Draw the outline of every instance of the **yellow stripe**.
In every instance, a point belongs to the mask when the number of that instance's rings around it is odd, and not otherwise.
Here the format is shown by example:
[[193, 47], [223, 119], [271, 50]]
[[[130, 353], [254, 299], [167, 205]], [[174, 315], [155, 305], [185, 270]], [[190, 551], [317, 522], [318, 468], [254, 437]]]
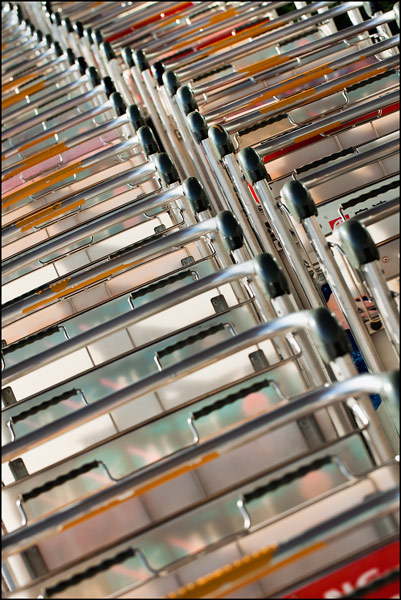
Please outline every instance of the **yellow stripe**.
[[37, 77], [37, 74], [33, 73], [29, 74], [28, 74], [10, 82], [5, 83], [2, 87], [2, 91], [3, 93], [7, 91], [16, 87], [18, 87], [23, 84], [23, 83], [31, 80]]
[[136, 496], [138, 496], [172, 479], [196, 468], [212, 460], [216, 459], [219, 455], [217, 452], [213, 452], [194, 463], [178, 469], [167, 475], [163, 476], [152, 483], [147, 484], [140, 488], [134, 490], [123, 498], [115, 500], [104, 506], [94, 510], [66, 525], [61, 528], [62, 531], [68, 529], [110, 509], [127, 501]]
[[238, 69], [238, 73], [243, 73], [248, 75], [252, 75], [254, 74], [274, 67], [287, 62], [291, 60], [291, 57], [281, 56], [275, 56], [258, 62], [253, 65], [251, 65]]
[[49, 133], [44, 136], [36, 140], [30, 142], [19, 147], [19, 152], [21, 152], [25, 150], [50, 138], [54, 135], [57, 135], [53, 133]]
[[306, 99], [314, 95], [313, 101], [315, 101], [331, 95], [336, 92], [344, 90], [347, 87], [354, 84], [386, 71], [386, 67], [381, 67], [374, 70], [370, 70], [364, 73], [358, 74], [348, 79], [345, 83], [343, 82], [320, 92], [316, 94], [316, 89], [312, 88], [291, 96], [285, 99], [269, 105], [260, 109], [260, 113], [267, 113], [281, 108], [298, 101]]
[[34, 227], [63, 214], [70, 211], [75, 209], [84, 204], [85, 200], [82, 199], [72, 204], [57, 210], [57, 209], [62, 203], [58, 203], [49, 208], [45, 209], [44, 211], [36, 214], [36, 220], [32, 217], [16, 222], [16, 226], [20, 228], [21, 232], [25, 232], [29, 230]]
[[26, 88], [21, 91], [17, 92], [12, 96], [2, 101], [1, 105], [2, 109], [8, 108], [10, 106], [17, 103], [22, 100], [26, 96], [30, 96], [39, 91], [45, 87], [45, 82], [39, 82]]
[[196, 582], [187, 585], [174, 592], [169, 594], [168, 597], [173, 599], [182, 598], [221, 598], [257, 581], [266, 576], [303, 558], [308, 555], [318, 551], [326, 546], [325, 542], [318, 542], [305, 549], [298, 552], [272, 566], [268, 566], [277, 551], [277, 545], [273, 545], [246, 556], [204, 577], [199, 578]]
[[320, 66], [304, 73], [289, 78], [284, 80], [276, 87], [274, 87], [264, 93], [256, 99], [250, 102], [246, 107], [247, 108], [259, 103], [265, 100], [286, 92], [293, 89], [294, 85], [298, 86], [315, 80], [333, 71], [333, 69], [326, 64], [324, 67]]
[[69, 149], [65, 142], [60, 142], [33, 155], [15, 164], [12, 171], [3, 176], [2, 180], [5, 181], [9, 179], [18, 173], [28, 168], [41, 163], [41, 162], [53, 157]]
[[50, 186], [76, 174], [84, 170], [87, 167], [78, 167], [83, 161], [79, 161], [58, 171], [47, 177], [43, 178], [38, 181], [27, 186], [21, 190], [4, 196], [2, 204], [5, 207], [12, 205], [25, 198], [45, 189]]

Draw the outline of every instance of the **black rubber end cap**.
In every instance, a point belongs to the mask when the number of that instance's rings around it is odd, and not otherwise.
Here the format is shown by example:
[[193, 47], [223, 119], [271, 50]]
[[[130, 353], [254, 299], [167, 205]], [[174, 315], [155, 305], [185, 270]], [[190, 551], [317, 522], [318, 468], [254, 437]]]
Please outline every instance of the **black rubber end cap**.
[[145, 125], [140, 127], [137, 132], [137, 135], [141, 146], [146, 156], [148, 157], [159, 152], [159, 148], [153, 132], [151, 128]]
[[113, 92], [110, 97], [110, 101], [111, 101], [117, 117], [121, 116], [125, 114], [127, 109], [126, 105], [120, 93], [116, 92]]
[[218, 222], [218, 228], [228, 251], [230, 252], [240, 248], [243, 246], [243, 232], [238, 222], [230, 211], [223, 211], [217, 214], [216, 218]]
[[312, 311], [314, 319], [314, 326], [312, 329], [312, 334], [314, 341], [321, 356], [325, 363], [328, 364], [337, 358], [349, 354], [352, 350], [345, 331], [341, 326], [333, 314], [327, 309], [322, 307]]
[[133, 127], [135, 132], [137, 132], [139, 128], [145, 125], [145, 122], [140, 110], [136, 104], [133, 104], [128, 107], [127, 112], [129, 120]]
[[94, 42], [92, 36], [92, 29], [91, 27], [87, 27], [84, 31], [84, 33], [90, 45], [93, 45]]
[[46, 34], [45, 38], [46, 44], [46, 46], [49, 50], [52, 47], [53, 43], [53, 39], [51, 35], [50, 34]]
[[71, 21], [68, 17], [67, 17], [63, 19], [63, 23], [65, 28], [67, 32], [67, 33], [71, 33], [75, 31], [74, 30]]
[[138, 68], [141, 72], [145, 70], [149, 69], [149, 64], [146, 56], [143, 50], [139, 49], [134, 52], [134, 60]]
[[106, 95], [108, 99], [111, 97], [112, 93], [116, 92], [116, 89], [111, 77], [107, 76], [102, 80]]
[[156, 155], [155, 160], [156, 167], [160, 178], [165, 187], [166, 186], [180, 182], [179, 174], [171, 158], [168, 154], [163, 152]]
[[23, 18], [24, 18], [23, 15], [22, 9], [18, 4], [17, 7], [17, 18], [19, 23], [22, 24]]
[[189, 126], [192, 133], [197, 142], [200, 143], [208, 137], [208, 127], [205, 118], [197, 111], [193, 111], [187, 115]]
[[55, 12], [54, 15], [54, 22], [58, 27], [61, 26], [62, 23], [61, 16], [59, 12]]
[[93, 39], [98, 46], [103, 42], [103, 36], [100, 30], [98, 29], [97, 29], [92, 32]]
[[86, 73], [88, 66], [85, 59], [81, 56], [77, 58], [77, 64], [79, 68], [80, 74], [83, 75]]
[[287, 279], [282, 270], [273, 256], [267, 253], [263, 253], [255, 257], [256, 271], [258, 277], [262, 284], [269, 299], [270, 300], [290, 293], [290, 290]]
[[94, 66], [90, 66], [88, 69], [88, 73], [87, 73], [91, 84], [93, 88], [98, 87], [101, 83], [101, 79], [99, 74], [97, 70]]
[[106, 41], [104, 41], [103, 43], [102, 41], [101, 48], [103, 49], [106, 59], [109, 61], [116, 58], [115, 52], [114, 51], [110, 43]]
[[350, 220], [345, 222], [338, 228], [337, 233], [339, 237], [342, 249], [351, 265], [354, 269], [358, 269], [363, 265], [380, 259], [379, 251], [368, 230], [363, 224], [356, 220]]
[[165, 68], [162, 62], [160, 61], [156, 61], [151, 67], [151, 71], [159, 87], [163, 85], [163, 73], [165, 72]]
[[34, 36], [36, 31], [35, 28], [36, 27], [32, 24], [30, 24], [29, 27], [30, 32], [31, 36]]
[[69, 48], [67, 48], [66, 52], [68, 63], [71, 66], [75, 64], [75, 55], [73, 51]]
[[271, 179], [267, 171], [261, 158], [255, 150], [251, 147], [247, 147], [238, 152], [238, 161], [246, 179], [252, 184], [256, 183], [257, 181], [264, 180], [270, 181]]
[[176, 98], [177, 102], [184, 113], [186, 115], [198, 109], [198, 106], [193, 93], [192, 89], [187, 85], [179, 87], [176, 93]]
[[74, 25], [74, 27], [75, 31], [79, 38], [82, 38], [84, 35], [84, 28], [82, 22], [78, 21], [76, 21]]
[[222, 126], [218, 125], [212, 125], [208, 131], [208, 136], [215, 148], [221, 159], [226, 155], [234, 153], [234, 146], [232, 141], [228, 133]]
[[61, 46], [58, 41], [55, 41], [53, 45], [54, 50], [57, 57], [59, 57], [63, 55], [63, 50]]
[[168, 70], [163, 73], [162, 77], [163, 83], [166, 89], [170, 96], [175, 96], [176, 93], [180, 86], [179, 80], [177, 76], [174, 71], [170, 70]]
[[200, 213], [207, 210], [211, 208], [209, 201], [205, 192], [202, 186], [198, 180], [194, 177], [188, 177], [183, 183], [183, 188], [185, 196], [187, 197], [192, 209], [195, 214]]
[[40, 29], [36, 30], [35, 34], [36, 38], [40, 44], [43, 40], [43, 33]]
[[300, 181], [294, 180], [286, 182], [281, 190], [281, 195], [284, 200], [289, 211], [296, 221], [300, 223], [307, 218], [318, 214], [316, 206], [307, 188]]
[[124, 47], [121, 52], [123, 59], [127, 67], [128, 68], [132, 68], [135, 64], [132, 49], [129, 47]]

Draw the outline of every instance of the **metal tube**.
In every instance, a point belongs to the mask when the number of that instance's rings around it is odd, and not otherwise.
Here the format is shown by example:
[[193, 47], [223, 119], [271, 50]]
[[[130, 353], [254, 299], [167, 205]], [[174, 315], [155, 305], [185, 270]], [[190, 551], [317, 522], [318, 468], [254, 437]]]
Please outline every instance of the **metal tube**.
[[66, 246], [99, 232], [124, 220], [135, 216], [144, 212], [172, 202], [181, 198], [182, 194], [181, 188], [174, 188], [142, 200], [134, 200], [128, 204], [94, 218], [87, 222], [81, 224], [70, 230], [61, 233], [25, 251], [19, 253], [14, 257], [5, 260], [2, 264], [3, 275], [9, 274], [19, 269], [44, 257], [52, 252], [58, 251]]
[[323, 301], [314, 285], [310, 275], [305, 266], [298, 247], [293, 239], [283, 215], [266, 181], [261, 180], [254, 183], [253, 186], [275, 232], [281, 244], [295, 275], [299, 281], [312, 308], [317, 308], [323, 305]]
[[15, 379], [52, 362], [86, 346], [87, 345], [119, 330], [139, 322], [200, 294], [222, 285], [236, 281], [242, 277], [253, 275], [255, 270], [253, 260], [229, 266], [179, 289], [138, 307], [134, 310], [117, 316], [112, 319], [61, 343], [55, 347], [40, 353], [3, 370], [2, 375], [3, 386]]
[[399, 357], [400, 350], [399, 314], [391, 292], [388, 287], [379, 265], [377, 261], [374, 261], [361, 265], [360, 269], [363, 275], [366, 279], [366, 282], [371, 291], [373, 297], [385, 326], [385, 328], [396, 351]]
[[[49, 283], [46, 288], [37, 293], [32, 293], [27, 297], [13, 301], [9, 306], [3, 305], [2, 316], [5, 322], [9, 322], [17, 318], [51, 303], [94, 282], [110, 276], [115, 272], [121, 272], [148, 258], [155, 256], [177, 245], [185, 245], [218, 228], [218, 223], [214, 217], [207, 221], [182, 229], [162, 238], [131, 251], [121, 253], [111, 260], [107, 257], [92, 262], [89, 268], [86, 266], [72, 273], [70, 277], [59, 278]], [[57, 283], [60, 283], [61, 292], [57, 293]]]
[[[39, 522], [33, 523], [3, 536], [3, 550], [5, 556], [20, 550], [40, 539], [45, 531], [48, 535], [53, 532], [62, 530], [66, 526], [96, 510], [103, 509], [116, 498], [129, 499], [140, 492], [140, 487], [153, 481], [157, 486], [157, 479], [160, 475], [165, 476], [184, 464], [195, 466], [212, 453], [218, 455], [238, 445], [240, 439], [243, 444], [261, 433], [268, 433], [309, 414], [358, 394], [376, 392], [392, 400], [394, 392], [390, 379], [385, 374], [377, 375], [363, 374], [356, 377], [334, 384], [328, 388], [319, 389], [293, 399], [280, 405], [271, 411], [223, 432], [220, 436], [199, 442], [196, 446], [188, 447], [177, 453], [126, 477], [118, 482], [56, 513], [46, 517]], [[3, 460], [8, 460], [24, 451], [22, 441], [8, 444], [3, 447]], [[289, 327], [283, 324], [294, 319], [292, 315], [278, 320], [273, 324], [262, 326], [266, 333], [271, 330], [283, 331]], [[166, 378], [167, 371], [176, 373], [176, 366], [145, 379]], [[93, 405], [82, 408], [77, 413], [92, 412], [95, 405], [104, 404], [105, 398]], [[126, 389], [113, 395], [120, 398], [126, 394]], [[65, 417], [62, 421], [76, 419], [76, 414]], [[40, 429], [55, 429], [56, 422]], [[22, 448], [15, 452], [10, 449], [14, 445], [18, 445]], [[239, 337], [249, 337], [246, 333], [231, 341], [238, 341]], [[219, 349], [228, 344], [225, 342], [218, 345]], [[23, 436], [32, 438], [37, 432]], [[187, 359], [183, 363], [193, 362], [193, 359]], [[143, 388], [143, 382], [134, 385]], [[196, 356], [206, 355], [205, 351]], [[136, 395], [130, 395], [128, 399], [132, 399]], [[304, 316], [306, 312], [297, 314]]]
[[374, 372], [379, 372], [383, 371], [383, 366], [369, 335], [362, 320], [350, 291], [347, 287], [322, 232], [317, 217], [313, 216], [304, 219], [302, 223], [309, 238], [320, 263], [321, 267], [337, 301], [350, 327], [351, 333], [354, 335], [360, 351], [369, 369]]

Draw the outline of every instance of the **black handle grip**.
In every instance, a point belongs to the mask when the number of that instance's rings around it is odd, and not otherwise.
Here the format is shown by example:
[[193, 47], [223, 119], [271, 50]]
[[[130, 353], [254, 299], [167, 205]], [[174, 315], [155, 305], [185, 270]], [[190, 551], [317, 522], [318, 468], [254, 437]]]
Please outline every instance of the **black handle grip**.
[[258, 122], [253, 125], [241, 130], [240, 131], [241, 136], [244, 136], [267, 126], [273, 124], [282, 120], [287, 119], [288, 115], [287, 113], [282, 113], [278, 115]]
[[243, 233], [241, 227], [233, 215], [230, 211], [221, 211], [216, 217], [218, 224], [218, 228], [226, 246], [229, 252], [241, 248], [243, 245]]
[[57, 57], [61, 57], [63, 54], [63, 50], [59, 42], [57, 41], [55, 41], [53, 45], [55, 53]]
[[163, 83], [167, 90], [170, 96], [174, 96], [180, 86], [180, 83], [178, 78], [174, 71], [170, 70], [168, 70], [163, 73], [162, 77]]
[[26, 346], [39, 340], [54, 334], [60, 330], [59, 326], [53, 326], [34, 334], [28, 336], [16, 342], [12, 343], [4, 348], [2, 348], [2, 354], [5, 355]]
[[41, 403], [26, 410], [10, 418], [13, 424], [20, 422], [33, 415], [59, 403], [77, 394], [77, 389], [72, 389]]
[[94, 41], [92, 35], [92, 29], [91, 27], [87, 27], [84, 32], [85, 35], [89, 43], [89, 45], [93, 45]]
[[198, 106], [193, 93], [192, 89], [187, 85], [179, 87], [176, 93], [176, 98], [177, 102], [183, 111], [185, 115], [187, 115], [192, 112], [197, 110]]
[[208, 131], [208, 137], [212, 142], [219, 156], [222, 158], [228, 154], [234, 153], [234, 146], [232, 141], [228, 133], [222, 126], [218, 125], [212, 125]]
[[95, 460], [81, 466], [81, 467], [71, 470], [71, 471], [45, 483], [44, 484], [34, 488], [30, 491], [26, 493], [21, 494], [21, 498], [23, 502], [27, 502], [27, 501], [37, 497], [42, 494], [69, 481], [98, 467], [100, 463], [96, 460]]
[[270, 385], [270, 380], [263, 380], [249, 386], [242, 388], [236, 392], [229, 395], [213, 403], [193, 412], [192, 417], [194, 421], [199, 419], [210, 414], [215, 411], [219, 410], [226, 406], [231, 404], [238, 400], [242, 399], [247, 395], [258, 391]]
[[68, 17], [67, 17], [62, 20], [62, 22], [68, 34], [74, 32], [74, 30], [71, 21]]
[[110, 43], [111, 42], [105, 41], [103, 42], [102, 42], [101, 46], [104, 52], [107, 61], [109, 61], [116, 58], [115, 52], [114, 51]]
[[92, 32], [92, 33], [94, 40], [98, 47], [100, 47], [100, 46], [103, 41], [103, 36], [100, 30], [98, 29], [97, 29]]
[[139, 128], [145, 125], [145, 121], [142, 115], [140, 110], [136, 104], [131, 104], [128, 108], [127, 114], [135, 132], [137, 132]]
[[226, 64], [221, 66], [207, 72], [205, 72], [197, 76], [193, 77], [192, 81], [195, 82], [199, 81], [208, 77], [219, 73], [220, 72], [227, 70], [233, 66], [230, 64]]
[[345, 210], [365, 201], [375, 197], [388, 191], [399, 188], [399, 181], [397, 180], [387, 185], [372, 189], [368, 192], [351, 199], [348, 201], [341, 204], [341, 209]]
[[285, 199], [287, 207], [296, 221], [300, 223], [305, 219], [318, 214], [316, 206], [306, 186], [299, 181], [295, 180], [290, 180], [284, 184], [281, 190], [281, 196]]
[[120, 93], [118, 92], [114, 92], [110, 97], [110, 101], [112, 102], [113, 106], [115, 112], [117, 117], [121, 116], [125, 114], [127, 109], [126, 105]]
[[103, 84], [106, 95], [108, 100], [115, 91], [116, 93], [116, 89], [113, 81], [110, 76], [107, 76], [103, 78]]
[[165, 68], [162, 62], [160, 61], [156, 61], [151, 67], [151, 71], [159, 87], [163, 85], [163, 73], [165, 72]]
[[53, 20], [57, 27], [61, 26], [62, 21], [61, 20], [61, 16], [59, 12], [54, 12], [53, 15], [54, 19]]
[[376, 245], [366, 227], [357, 220], [350, 220], [343, 223], [340, 227], [338, 231], [342, 249], [345, 253], [348, 260], [354, 269], [359, 269], [362, 265], [379, 260], [380, 256]]
[[355, 153], [355, 149], [352, 147], [350, 147], [345, 149], [309, 163], [303, 165], [294, 169], [294, 172], [299, 175], [299, 174], [304, 173], [319, 166], [326, 164], [332, 161], [346, 156]]
[[126, 47], [122, 49], [121, 53], [124, 61], [127, 67], [127, 68], [131, 68], [135, 66], [134, 58], [132, 49], [130, 47]]
[[351, 347], [346, 333], [340, 325], [334, 315], [327, 309], [322, 307], [312, 311], [314, 316], [315, 326], [311, 333], [320, 355], [327, 364], [338, 358], [351, 352]]
[[256, 268], [256, 272], [265, 289], [266, 294], [270, 300], [290, 293], [290, 290], [287, 278], [273, 256], [267, 253], [263, 253], [255, 257]]
[[202, 186], [198, 180], [194, 177], [190, 177], [183, 181], [183, 188], [185, 196], [187, 197], [192, 209], [195, 214], [202, 212], [211, 208], [209, 201], [205, 192]]
[[192, 335], [169, 346], [157, 352], [158, 357], [161, 358], [197, 341], [201, 340], [218, 332], [224, 330], [224, 324], [220, 323], [196, 334]]
[[238, 152], [238, 160], [245, 177], [253, 184], [261, 180], [265, 180], [270, 181], [271, 179], [261, 158], [257, 152], [252, 147], [247, 147]]
[[159, 148], [153, 132], [151, 128], [145, 125], [140, 127], [137, 132], [137, 135], [142, 149], [147, 157], [155, 154], [159, 152]]
[[143, 50], [139, 49], [135, 51], [134, 56], [134, 60], [136, 64], [141, 72], [145, 70], [149, 69], [149, 64], [146, 56]]
[[122, 249], [116, 251], [110, 254], [107, 258], [110, 260], [117, 257], [127, 253], [159, 239], [164, 236], [162, 233], [158, 233], [142, 239]]
[[161, 152], [155, 156], [155, 162], [156, 168], [162, 182], [166, 186], [180, 182], [180, 178], [177, 170], [170, 156], [166, 152]]
[[81, 21], [76, 21], [74, 25], [74, 27], [75, 31], [79, 38], [82, 38], [84, 35], [84, 29], [83, 25]]
[[194, 111], [189, 113], [187, 117], [190, 129], [196, 140], [199, 143], [208, 138], [208, 127], [206, 121], [202, 115], [198, 111]]
[[131, 293], [131, 297], [132, 301], [142, 296], [167, 286], [171, 284], [184, 279], [191, 274], [191, 271], [187, 270], [186, 271], [182, 271], [176, 274], [166, 278], [164, 278], [152, 284], [142, 287], [138, 290]]
[[113, 566], [125, 561], [129, 558], [133, 557], [137, 554], [134, 549], [129, 548], [129, 549], [122, 551], [112, 558], [104, 560], [96, 566], [92, 566], [85, 570], [72, 576], [67, 579], [60, 582], [50, 587], [44, 589], [44, 597], [49, 597], [62, 592], [70, 587], [77, 585], [83, 581], [87, 580], [100, 573], [110, 569]]
[[291, 483], [297, 479], [301, 478], [310, 472], [317, 470], [331, 463], [333, 458], [330, 455], [316, 460], [307, 465], [301, 467], [294, 471], [288, 473], [283, 476], [255, 489], [254, 491], [244, 494], [244, 503], [248, 503], [283, 486]]
[[67, 57], [68, 63], [71, 67], [75, 62], [75, 55], [73, 51], [69, 48], [68, 47], [66, 53]]
[[88, 68], [88, 66], [86, 60], [81, 56], [77, 58], [77, 63], [79, 70], [81, 76], [83, 76]]
[[90, 66], [88, 69], [88, 76], [93, 89], [101, 84], [101, 79], [98, 71], [94, 66]]

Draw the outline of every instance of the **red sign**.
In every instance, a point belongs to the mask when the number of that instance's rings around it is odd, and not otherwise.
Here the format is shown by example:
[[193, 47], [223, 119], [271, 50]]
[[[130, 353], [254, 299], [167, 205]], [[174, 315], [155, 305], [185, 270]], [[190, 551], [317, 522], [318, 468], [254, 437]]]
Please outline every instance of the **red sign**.
[[[329, 223], [331, 230], [333, 230], [340, 226], [343, 222], [344, 222], [342, 217], [341, 216], [329, 221]], [[351, 215], [347, 214], [346, 214], [344, 215], [345, 219], [349, 219]]]
[[[319, 579], [281, 598], [296, 599], [319, 599], [341, 598], [359, 588], [365, 587], [381, 576], [399, 566], [399, 541], [387, 545]], [[387, 584], [367, 594], [363, 598], [400, 598], [400, 585], [398, 580]]]

